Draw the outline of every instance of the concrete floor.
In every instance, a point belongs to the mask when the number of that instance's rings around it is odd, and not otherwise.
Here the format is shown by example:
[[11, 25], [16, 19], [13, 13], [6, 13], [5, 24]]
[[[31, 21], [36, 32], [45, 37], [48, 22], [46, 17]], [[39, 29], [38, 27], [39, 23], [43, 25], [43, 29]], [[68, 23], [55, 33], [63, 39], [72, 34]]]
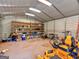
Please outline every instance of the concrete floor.
[[43, 55], [45, 51], [51, 49], [52, 48], [49, 42], [49, 40], [45, 40], [38, 38], [34, 39], [32, 39], [27, 41], [23, 41], [13, 42], [1, 43], [0, 46], [0, 50], [5, 49], [10, 49], [3, 55], [9, 56], [9, 59], [37, 59], [38, 54], [39, 55]]

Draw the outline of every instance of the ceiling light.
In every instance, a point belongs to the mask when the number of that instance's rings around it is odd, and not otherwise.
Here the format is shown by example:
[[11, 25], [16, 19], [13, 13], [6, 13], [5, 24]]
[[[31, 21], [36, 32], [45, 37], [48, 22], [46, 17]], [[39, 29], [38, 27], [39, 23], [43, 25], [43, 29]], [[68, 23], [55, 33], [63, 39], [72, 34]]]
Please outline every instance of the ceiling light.
[[3, 14], [14, 14], [14, 12], [2, 12], [4, 13], [0, 13]]
[[3, 7], [9, 6], [7, 7], [16, 6], [14, 5], [10, 5], [4, 4], [0, 4], [0, 6], [5, 6]]
[[32, 16], [36, 16], [33, 14], [29, 13], [25, 13], [25, 15]]
[[40, 13], [41, 11], [37, 9], [33, 8], [29, 8], [29, 10], [30, 10]]
[[48, 2], [50, 1], [44, 0], [37, 0], [40, 2], [49, 6], [52, 6], [52, 3]]

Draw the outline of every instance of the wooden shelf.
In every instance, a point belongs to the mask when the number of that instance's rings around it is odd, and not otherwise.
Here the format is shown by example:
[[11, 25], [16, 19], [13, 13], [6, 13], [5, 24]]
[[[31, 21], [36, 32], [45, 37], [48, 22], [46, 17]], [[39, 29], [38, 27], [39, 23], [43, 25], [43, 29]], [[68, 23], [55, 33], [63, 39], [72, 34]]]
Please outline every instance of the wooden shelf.
[[12, 21], [11, 24], [11, 31], [14, 32], [17, 30], [17, 32], [21, 33], [24, 32], [43, 32], [44, 30], [44, 25], [41, 23], [30, 23], [20, 22]]

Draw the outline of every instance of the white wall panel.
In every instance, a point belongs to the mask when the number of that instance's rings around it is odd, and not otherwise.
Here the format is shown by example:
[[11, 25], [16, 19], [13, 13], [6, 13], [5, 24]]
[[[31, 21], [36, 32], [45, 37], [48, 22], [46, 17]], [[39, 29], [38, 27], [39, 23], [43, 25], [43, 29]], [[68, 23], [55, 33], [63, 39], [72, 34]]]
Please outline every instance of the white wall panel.
[[[44, 28], [47, 33], [53, 32], [55, 28], [55, 32], [56, 33], [60, 33], [66, 31], [64, 30], [69, 31], [73, 32], [71, 33], [74, 34], [74, 37], [77, 29], [77, 28], [79, 17], [79, 15], [75, 16], [74, 16], [61, 19], [56, 20], [48, 22], [44, 23], [48, 25], [45, 25], [45, 28]], [[54, 26], [54, 21], [55, 21], [55, 27]], [[66, 22], [65, 23], [65, 21], [66, 21]]]
[[2, 24], [0, 20], [0, 42], [2, 38]]
[[49, 22], [48, 23], [48, 33], [53, 33], [54, 31], [54, 23], [55, 22], [51, 21]]
[[66, 29], [66, 31], [70, 31], [74, 33], [75, 34], [77, 29], [78, 21], [79, 16], [74, 16], [72, 17], [66, 18], [67, 22]]
[[54, 21], [51, 21], [44, 23], [45, 28], [44, 26], [45, 31], [44, 29], [45, 33], [53, 33], [54, 31]]
[[55, 20], [55, 33], [60, 33], [65, 31], [65, 19], [58, 19], [60, 20]]
[[48, 31], [48, 22], [44, 23], [44, 32], [47, 33]]

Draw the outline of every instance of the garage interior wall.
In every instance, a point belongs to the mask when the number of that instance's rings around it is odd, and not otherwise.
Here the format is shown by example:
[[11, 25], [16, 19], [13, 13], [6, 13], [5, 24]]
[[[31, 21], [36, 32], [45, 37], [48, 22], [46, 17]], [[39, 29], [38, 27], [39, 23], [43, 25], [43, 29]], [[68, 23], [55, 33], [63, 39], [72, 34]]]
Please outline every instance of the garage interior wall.
[[37, 21], [34, 19], [24, 17], [16, 16], [18, 17], [14, 16], [6, 16], [5, 15], [4, 20], [1, 21], [3, 29], [2, 27], [2, 39], [4, 39], [9, 36], [9, 35], [11, 32], [11, 21], [26, 22], [39, 23], [39, 21]]
[[58, 34], [66, 31], [70, 31], [75, 35], [77, 28], [78, 21], [79, 19], [79, 15], [75, 16], [59, 19], [55, 20], [54, 20], [47, 22], [44, 23], [44, 29], [45, 33], [49, 34], [50, 33], [54, 33]]
[[3, 18], [0, 18], [0, 40], [1, 42], [2, 34], [2, 26], [1, 19]]
[[44, 25], [44, 32], [47, 33], [53, 33], [54, 31], [54, 21], [49, 21], [51, 22], [45, 22]]

